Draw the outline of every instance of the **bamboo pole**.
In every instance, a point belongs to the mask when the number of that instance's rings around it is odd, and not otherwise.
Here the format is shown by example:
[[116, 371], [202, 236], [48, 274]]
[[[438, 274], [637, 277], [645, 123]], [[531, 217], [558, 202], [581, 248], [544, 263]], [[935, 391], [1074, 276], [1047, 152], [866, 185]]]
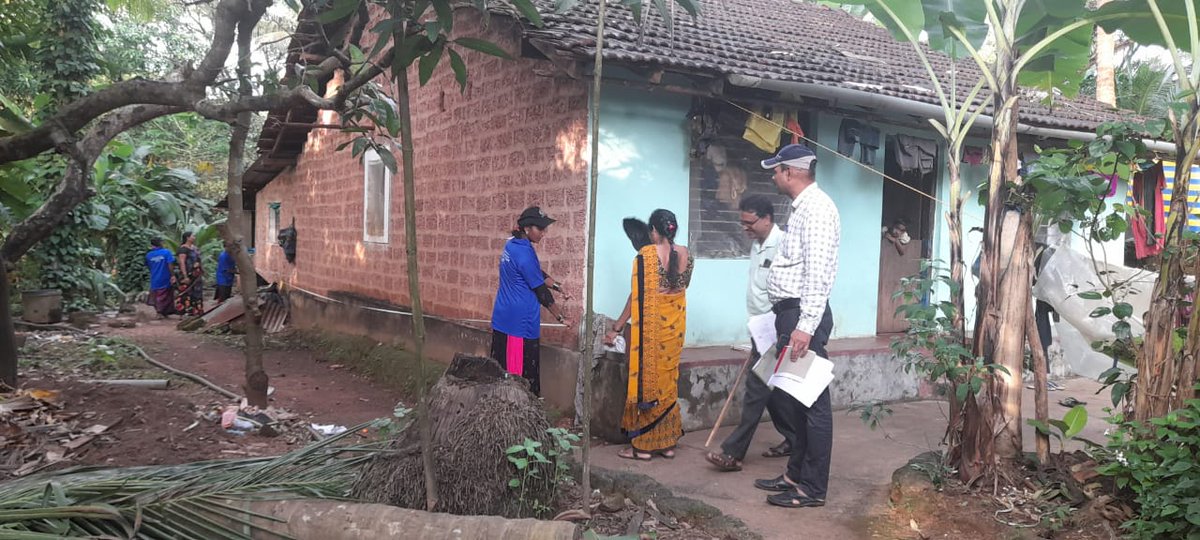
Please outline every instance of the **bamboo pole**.
[[[438, 498], [432, 451], [432, 425], [429, 413], [425, 381], [426, 363], [424, 350], [425, 338], [425, 329], [419, 282], [419, 271], [416, 226], [415, 187], [415, 173], [409, 87], [408, 66], [394, 64], [392, 68], [400, 128], [401, 162], [404, 197], [404, 208], [406, 263], [411, 307], [414, 342], [414, 353], [417, 357], [418, 371], [417, 421], [420, 432], [421, 447], [426, 496], [426, 511], [434, 511]], [[393, 33], [394, 44], [398, 51], [403, 48], [407, 30], [407, 23], [395, 25]], [[400, 1], [394, 1], [393, 17], [404, 18], [406, 13]]]
[[735, 381], [715, 422], [705, 443], [705, 448], [709, 447], [721, 425], [736, 392], [745, 376], [746, 372], [754, 361], [752, 356], [743, 365]]
[[590, 477], [590, 464], [592, 369], [595, 354], [593, 349], [594, 339], [594, 293], [596, 220], [598, 191], [599, 116], [602, 81], [604, 31], [606, 10], [606, 0], [600, 0], [598, 10], [591, 110], [589, 197], [586, 273], [585, 312], [582, 335], [580, 339], [580, 361], [584, 363], [583, 377], [582, 420], [583, 435], [581, 449], [582, 471], [581, 485], [582, 489], [581, 506], [584, 513], [590, 513], [591, 488]]

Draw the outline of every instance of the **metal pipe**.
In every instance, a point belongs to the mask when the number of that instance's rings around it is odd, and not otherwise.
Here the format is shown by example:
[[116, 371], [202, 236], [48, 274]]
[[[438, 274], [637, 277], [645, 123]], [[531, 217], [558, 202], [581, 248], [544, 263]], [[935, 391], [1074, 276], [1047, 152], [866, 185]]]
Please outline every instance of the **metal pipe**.
[[[927, 118], [940, 119], [944, 116], [942, 106], [848, 88], [810, 83], [770, 80], [755, 76], [733, 74], [727, 76], [728, 82], [736, 86], [768, 90], [784, 93], [826, 99], [838, 103], [882, 110], [891, 113], [906, 114]], [[1034, 126], [1022, 123], [1017, 123], [1016, 133], [1042, 137], [1067, 140], [1091, 141], [1097, 137], [1096, 133]], [[1149, 139], [1142, 139], [1148, 149], [1158, 152], [1174, 153], [1176, 148], [1174, 143]], [[994, 125], [994, 120], [990, 115], [980, 114], [973, 128], [985, 130], [991, 129]]]

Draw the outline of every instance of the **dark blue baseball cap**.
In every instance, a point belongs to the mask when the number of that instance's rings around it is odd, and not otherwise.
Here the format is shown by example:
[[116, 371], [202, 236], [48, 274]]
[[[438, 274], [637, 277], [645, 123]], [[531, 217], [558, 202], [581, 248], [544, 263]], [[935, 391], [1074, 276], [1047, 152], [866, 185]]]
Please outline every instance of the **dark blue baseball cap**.
[[785, 165], [803, 170], [809, 170], [813, 162], [816, 162], [816, 155], [810, 148], [802, 144], [791, 144], [781, 148], [775, 156], [762, 161], [761, 166], [765, 169], [772, 169], [779, 165]]

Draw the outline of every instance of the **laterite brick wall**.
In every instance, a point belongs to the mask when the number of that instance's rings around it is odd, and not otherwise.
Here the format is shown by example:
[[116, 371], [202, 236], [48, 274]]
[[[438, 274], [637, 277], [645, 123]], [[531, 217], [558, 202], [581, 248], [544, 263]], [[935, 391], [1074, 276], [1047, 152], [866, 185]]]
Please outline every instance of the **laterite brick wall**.
[[[415, 142], [417, 228], [423, 304], [428, 313], [450, 319], [489, 319], [496, 286], [498, 255], [522, 208], [537, 204], [558, 221], [537, 249], [545, 270], [565, 284], [576, 301], [582, 297], [586, 210], [587, 91], [584, 83], [538, 75], [535, 70], [549, 70], [549, 62], [528, 59], [504, 60], [464, 49], [470, 79], [465, 93], [461, 93], [445, 58], [426, 87], [414, 88], [412, 103]], [[257, 264], [262, 275], [321, 294], [350, 293], [400, 305], [409, 305], [404, 237], [403, 186], [398, 174], [392, 181], [389, 244], [363, 242], [363, 172], [361, 162], [351, 157], [349, 148], [339, 152], [334, 148], [351, 138], [334, 130], [313, 130], [297, 167], [281, 174], [257, 195]], [[494, 16], [486, 29], [476, 14], [460, 10], [455, 32], [487, 38], [520, 57], [519, 29], [512, 20]], [[286, 227], [294, 217], [298, 235], [296, 263], [288, 264], [267, 226], [269, 203], [281, 202], [280, 227]], [[558, 330], [544, 333], [544, 341], [572, 346], [575, 333]], [[320, 121], [337, 122], [327, 111]], [[581, 311], [578, 305], [569, 305], [570, 312]]]

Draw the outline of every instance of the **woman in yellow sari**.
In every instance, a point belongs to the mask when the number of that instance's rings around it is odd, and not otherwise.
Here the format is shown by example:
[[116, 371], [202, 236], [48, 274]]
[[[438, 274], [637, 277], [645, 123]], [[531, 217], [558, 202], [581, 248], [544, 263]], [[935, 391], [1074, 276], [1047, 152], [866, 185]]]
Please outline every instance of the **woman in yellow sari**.
[[652, 213], [648, 224], [632, 218], [624, 220], [625, 229], [638, 252], [633, 264], [631, 292], [621, 315], [605, 336], [605, 342], [611, 344], [629, 320], [632, 325], [628, 350], [629, 372], [622, 429], [630, 437], [631, 445], [619, 453], [619, 457], [645, 461], [657, 454], [665, 458], [673, 458], [675, 445], [682, 434], [681, 415], [677, 404], [680, 355], [683, 347], [686, 315], [686, 288], [690, 282], [694, 261], [686, 247], [673, 243], [678, 227], [675, 215], [668, 210], [658, 209]]

